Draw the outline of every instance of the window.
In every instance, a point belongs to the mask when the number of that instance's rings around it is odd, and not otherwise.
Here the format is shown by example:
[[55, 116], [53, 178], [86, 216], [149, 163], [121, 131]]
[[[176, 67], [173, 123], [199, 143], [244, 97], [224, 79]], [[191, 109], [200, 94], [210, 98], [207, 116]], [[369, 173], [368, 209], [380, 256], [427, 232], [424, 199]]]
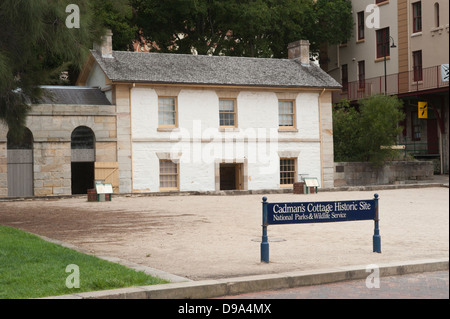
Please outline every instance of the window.
[[219, 100], [219, 123], [221, 127], [236, 127], [236, 102], [234, 99], [228, 100], [223, 99]]
[[292, 184], [296, 182], [296, 159], [294, 158], [281, 158], [280, 161], [280, 186], [289, 186], [294, 185]]
[[364, 11], [362, 11], [357, 13], [358, 33], [358, 40], [363, 40], [365, 37], [365, 33], [364, 35], [365, 29], [364, 30], [365, 25], [364, 16]]
[[93, 131], [89, 128], [85, 126], [80, 126], [73, 130], [73, 131], [71, 135], [71, 149], [94, 149], [95, 147], [95, 135]]
[[359, 89], [364, 89], [365, 87], [365, 61], [359, 61], [358, 64], [358, 75], [359, 85]]
[[341, 68], [341, 81], [343, 88], [341, 89], [345, 92], [349, 91], [348, 90], [348, 66], [347, 64], [343, 64]]
[[414, 80], [415, 82], [424, 80], [423, 79], [422, 68], [422, 51], [414, 51], [413, 54], [413, 74]]
[[160, 160], [160, 190], [178, 190], [178, 163], [176, 163], [171, 160]]
[[282, 128], [295, 128], [295, 104], [293, 100], [279, 100], [278, 104], [279, 108], [279, 127]]
[[172, 128], [177, 127], [177, 112], [176, 97], [159, 97], [158, 102], [158, 119], [159, 127], [163, 127]]
[[390, 48], [389, 43], [390, 37], [389, 28], [384, 28], [376, 31], [377, 51], [377, 58], [382, 58], [386, 56], [386, 57], [390, 55]]
[[435, 13], [434, 11], [435, 23], [435, 27], [439, 27], [440, 25], [440, 12], [439, 3], [436, 2], [434, 5], [434, 9]]
[[417, 2], [412, 4], [413, 8], [413, 31], [414, 33], [423, 31], [422, 30], [422, 18], [421, 5], [421, 1]]

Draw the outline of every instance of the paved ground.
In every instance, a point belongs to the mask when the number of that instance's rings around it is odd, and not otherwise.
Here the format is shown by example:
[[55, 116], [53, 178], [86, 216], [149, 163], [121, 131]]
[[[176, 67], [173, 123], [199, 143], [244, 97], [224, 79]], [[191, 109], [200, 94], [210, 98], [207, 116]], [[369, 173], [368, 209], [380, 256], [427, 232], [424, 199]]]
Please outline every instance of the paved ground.
[[7, 225], [71, 244], [90, 253], [125, 260], [192, 280], [216, 279], [243, 276], [330, 268], [343, 266], [362, 265], [440, 258], [449, 258], [449, 187], [428, 187], [387, 190], [322, 192], [306, 195], [282, 194], [267, 194], [269, 202], [354, 200], [373, 198], [375, 191], [380, 197], [380, 229], [382, 254], [372, 253], [373, 221], [293, 225], [271, 225], [268, 230], [270, 246], [270, 264], [260, 263], [261, 213], [261, 199], [264, 194], [231, 196], [161, 196], [143, 197], [117, 196], [110, 202], [87, 202], [85, 197], [62, 199], [0, 202], [0, 225]]
[[417, 273], [398, 276], [389, 276], [380, 278], [376, 285], [371, 280], [369, 283], [369, 289], [366, 283], [366, 279], [302, 287], [242, 294], [233, 296], [223, 297], [220, 299], [449, 299], [449, 271], [440, 271], [438, 272]]

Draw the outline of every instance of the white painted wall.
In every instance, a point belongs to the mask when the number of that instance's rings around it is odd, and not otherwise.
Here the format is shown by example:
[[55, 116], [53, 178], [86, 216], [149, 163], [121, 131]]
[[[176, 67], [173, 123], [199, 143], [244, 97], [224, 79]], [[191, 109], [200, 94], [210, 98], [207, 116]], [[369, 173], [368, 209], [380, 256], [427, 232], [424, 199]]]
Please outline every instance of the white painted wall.
[[[240, 161], [246, 158], [248, 162], [248, 190], [279, 188], [279, 152], [291, 151], [298, 154], [298, 173], [321, 179], [320, 143], [318, 101], [319, 93], [296, 93], [296, 114], [297, 132], [278, 132], [278, 98], [276, 92], [242, 90], [237, 97], [237, 115], [238, 129], [225, 132], [219, 130], [219, 98], [214, 90], [202, 89], [180, 89], [178, 96], [178, 128], [171, 132], [158, 132], [158, 94], [152, 87], [136, 87], [131, 90], [133, 183], [133, 190], [139, 192], [159, 192], [159, 160], [156, 153], [182, 153], [179, 166], [180, 172], [179, 179], [180, 191], [215, 191], [215, 161], [220, 160]], [[260, 138], [255, 143], [253, 138]]]

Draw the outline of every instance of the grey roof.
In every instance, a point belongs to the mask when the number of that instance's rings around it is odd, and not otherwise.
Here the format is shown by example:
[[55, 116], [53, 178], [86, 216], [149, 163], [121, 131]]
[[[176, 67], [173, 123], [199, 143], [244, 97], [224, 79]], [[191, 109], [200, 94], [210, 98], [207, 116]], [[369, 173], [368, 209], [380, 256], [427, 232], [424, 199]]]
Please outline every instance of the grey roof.
[[58, 104], [81, 105], [112, 105], [101, 90], [97, 88], [93, 88], [70, 86], [43, 86], [44, 93], [40, 103], [45, 104]]
[[104, 58], [97, 51], [91, 50], [92, 54], [109, 79], [114, 82], [134, 82], [213, 85], [229, 85], [269, 87], [318, 88], [341, 88], [341, 85], [332, 78], [318, 66], [312, 63], [308, 66], [303, 66], [297, 60], [240, 57], [196, 55], [113, 51], [113, 58]]

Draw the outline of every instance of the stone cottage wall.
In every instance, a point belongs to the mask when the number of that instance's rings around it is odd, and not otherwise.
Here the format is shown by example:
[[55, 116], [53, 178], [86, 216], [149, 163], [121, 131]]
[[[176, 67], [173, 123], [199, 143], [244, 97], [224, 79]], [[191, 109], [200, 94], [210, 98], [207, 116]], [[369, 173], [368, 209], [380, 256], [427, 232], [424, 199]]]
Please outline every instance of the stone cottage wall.
[[[34, 105], [28, 116], [26, 125], [33, 135], [33, 158], [34, 196], [61, 195], [71, 195], [71, 135], [74, 129], [80, 126], [86, 126], [92, 129], [95, 135], [96, 143], [96, 162], [117, 162], [117, 138], [115, 106], [104, 105], [100, 106], [84, 105]], [[0, 123], [0, 196], [8, 196], [7, 165], [7, 136], [8, 128]]]
[[396, 162], [392, 162], [380, 168], [374, 168], [370, 163], [358, 162], [335, 162], [334, 187], [347, 186], [381, 185], [394, 184], [402, 181], [415, 180], [424, 180], [432, 177], [434, 169], [433, 162], [429, 161], [400, 161]]

